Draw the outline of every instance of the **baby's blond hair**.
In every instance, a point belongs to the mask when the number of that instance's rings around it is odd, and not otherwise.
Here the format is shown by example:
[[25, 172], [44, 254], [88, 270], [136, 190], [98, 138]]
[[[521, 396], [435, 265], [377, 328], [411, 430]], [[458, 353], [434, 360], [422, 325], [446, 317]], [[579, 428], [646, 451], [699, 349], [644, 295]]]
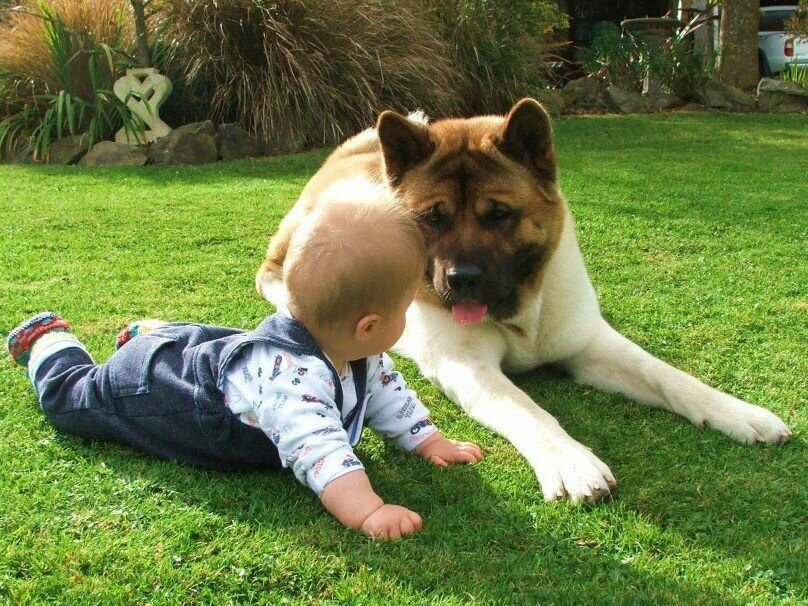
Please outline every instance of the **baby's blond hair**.
[[290, 309], [305, 324], [317, 329], [342, 323], [345, 328], [352, 328], [359, 319], [370, 312], [385, 313], [393, 310], [401, 301], [407, 289], [425, 273], [426, 253], [422, 236], [412, 216], [387, 188], [360, 179], [340, 181], [323, 193], [315, 210], [292, 236], [283, 268], [283, 279], [289, 296], [288, 301]]

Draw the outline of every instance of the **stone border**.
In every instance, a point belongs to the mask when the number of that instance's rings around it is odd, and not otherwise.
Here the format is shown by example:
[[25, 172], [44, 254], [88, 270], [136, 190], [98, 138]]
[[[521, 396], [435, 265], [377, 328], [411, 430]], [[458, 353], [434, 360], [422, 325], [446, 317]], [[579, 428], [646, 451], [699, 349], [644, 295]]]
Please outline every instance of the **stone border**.
[[645, 96], [610, 85], [590, 76], [567, 82], [562, 91], [564, 107], [557, 113], [600, 113], [611, 111], [626, 114], [680, 109], [688, 111], [712, 109], [737, 112], [808, 113], [808, 88], [798, 84], [767, 78], [762, 79], [759, 84], [756, 97], [733, 87], [714, 81], [708, 81], [694, 91], [693, 98], [690, 102], [678, 95], [660, 94]]
[[[221, 161], [229, 161], [263, 156], [265, 152], [252, 136], [236, 124], [221, 124], [215, 130], [211, 120], [181, 126], [147, 145], [141, 146], [109, 141], [102, 141], [95, 144], [88, 151], [86, 135], [64, 137], [52, 143], [49, 150], [48, 164], [95, 166], [140, 165], [193, 165]], [[30, 157], [18, 156], [11, 162], [22, 163], [31, 162]]]
[[[694, 99], [689, 102], [676, 94], [660, 94], [645, 96], [610, 85], [590, 76], [570, 81], [561, 89], [549, 89], [539, 92], [536, 96], [553, 116], [616, 112], [622, 114], [645, 113], [674, 110], [683, 111], [700, 111], [715, 110], [737, 112], [808, 113], [808, 87], [793, 83], [767, 78], [761, 80], [757, 89], [757, 97], [718, 82], [708, 81], [693, 93]], [[215, 130], [212, 121], [206, 120], [177, 128], [146, 146], [135, 146], [107, 141], [98, 142], [88, 151], [85, 135], [65, 137], [51, 144], [48, 164], [78, 164], [84, 166], [151, 165], [191, 165], [243, 159], [263, 156], [266, 152], [252, 136], [236, 124], [221, 124]], [[21, 163], [30, 162], [30, 158], [19, 156], [11, 161]]]

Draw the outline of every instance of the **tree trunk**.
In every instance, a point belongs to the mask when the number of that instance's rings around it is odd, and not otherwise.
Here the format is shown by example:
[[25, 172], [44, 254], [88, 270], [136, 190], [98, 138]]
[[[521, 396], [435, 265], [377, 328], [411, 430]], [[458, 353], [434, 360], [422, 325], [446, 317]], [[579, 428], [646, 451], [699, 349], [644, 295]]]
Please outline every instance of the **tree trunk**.
[[719, 81], [728, 85], [743, 89], [754, 88], [759, 81], [757, 51], [759, 20], [759, 0], [724, 0], [722, 6], [717, 73]]
[[145, 11], [145, 7], [151, 0], [129, 0], [133, 9], [135, 24], [137, 49], [136, 50], [136, 56], [139, 67], [150, 67], [150, 62]]

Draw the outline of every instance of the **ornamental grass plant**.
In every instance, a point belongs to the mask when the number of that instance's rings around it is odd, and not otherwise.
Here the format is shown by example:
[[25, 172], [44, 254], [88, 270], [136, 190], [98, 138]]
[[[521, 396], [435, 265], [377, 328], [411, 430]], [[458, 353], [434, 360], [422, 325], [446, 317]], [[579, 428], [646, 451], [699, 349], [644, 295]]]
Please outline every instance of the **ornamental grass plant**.
[[[23, 0], [17, 3], [21, 9], [7, 12], [8, 22], [0, 32], [0, 69], [17, 74], [32, 81], [38, 92], [52, 91], [68, 85], [76, 94], [89, 94], [91, 85], [88, 71], [80, 60], [65, 65], [73, 54], [93, 51], [96, 45], [106, 45], [116, 49], [128, 46], [134, 38], [132, 22], [128, 10], [129, 0]], [[54, 48], [47, 25], [57, 19], [71, 34], [71, 47]], [[55, 57], [54, 52], [63, 52], [67, 57]]]
[[[271, 149], [289, 150], [334, 143], [374, 123], [379, 112], [387, 108], [405, 112], [420, 109], [434, 117], [504, 112], [519, 97], [539, 94], [551, 76], [543, 58], [552, 50], [554, 33], [567, 22], [555, 4], [542, 0], [492, 2], [473, 0], [157, 0], [150, 5], [149, 32], [152, 64], [171, 78], [175, 90], [160, 113], [174, 127], [193, 121], [238, 122]], [[134, 22], [128, 0], [22, 0], [21, 8], [0, 12], [0, 143], [7, 157], [20, 150], [45, 160], [51, 142], [67, 134], [89, 134], [88, 143], [109, 136], [123, 124], [138, 128], [128, 111], [111, 93], [112, 83], [133, 62]]]
[[552, 48], [553, 33], [566, 25], [566, 18], [554, 4], [541, 0], [493, 3], [480, 0], [347, 0], [337, 3], [320, 0], [168, 0], [163, 4], [161, 40], [165, 47], [165, 71], [209, 106], [209, 115], [215, 120], [239, 122], [272, 146], [291, 142], [304, 146], [337, 142], [346, 135], [371, 125], [382, 109], [405, 111], [421, 109], [433, 117], [503, 112], [517, 99], [543, 89], [550, 74], [543, 59]]
[[389, 107], [400, 110], [420, 107], [439, 116], [455, 111], [455, 90], [458, 74], [452, 65], [446, 42], [439, 37], [431, 22], [391, 0], [350, 0], [335, 3], [322, 0], [166, 0], [163, 17], [169, 22], [166, 31], [166, 71], [208, 101], [210, 117], [219, 121], [238, 121], [271, 145], [282, 145], [290, 138], [306, 145], [332, 143], [373, 123], [380, 108]]
[[113, 81], [122, 70], [121, 50], [131, 45], [133, 36], [126, 0], [50, 0], [46, 3], [26, 0], [15, 11], [5, 12], [6, 20], [0, 24], [0, 152], [7, 156], [15, 152], [30, 154], [36, 159], [47, 159], [50, 143], [67, 135], [86, 134], [86, 146], [110, 136], [121, 126], [135, 130], [143, 127], [112, 92]]
[[527, 96], [534, 96], [556, 78], [547, 62], [562, 44], [557, 33], [568, 26], [568, 18], [555, 3], [544, 0], [503, 0], [496, 2], [485, 0], [419, 0], [418, 4], [436, 19], [442, 38], [448, 42], [453, 66], [460, 72], [457, 92], [458, 112], [465, 116], [480, 114], [498, 114], [507, 112], [515, 100]]

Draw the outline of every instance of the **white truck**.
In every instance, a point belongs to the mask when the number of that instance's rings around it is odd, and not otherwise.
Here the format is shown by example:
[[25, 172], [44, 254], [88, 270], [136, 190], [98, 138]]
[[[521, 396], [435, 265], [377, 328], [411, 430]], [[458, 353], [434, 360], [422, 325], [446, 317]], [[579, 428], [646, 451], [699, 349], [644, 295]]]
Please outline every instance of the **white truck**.
[[782, 71], [787, 64], [794, 64], [803, 68], [808, 68], [808, 39], [795, 37], [787, 34], [783, 23], [799, 9], [796, 5], [783, 5], [781, 6], [769, 6], [760, 8], [760, 23], [758, 37], [758, 51], [760, 75], [766, 77], [775, 75]]

